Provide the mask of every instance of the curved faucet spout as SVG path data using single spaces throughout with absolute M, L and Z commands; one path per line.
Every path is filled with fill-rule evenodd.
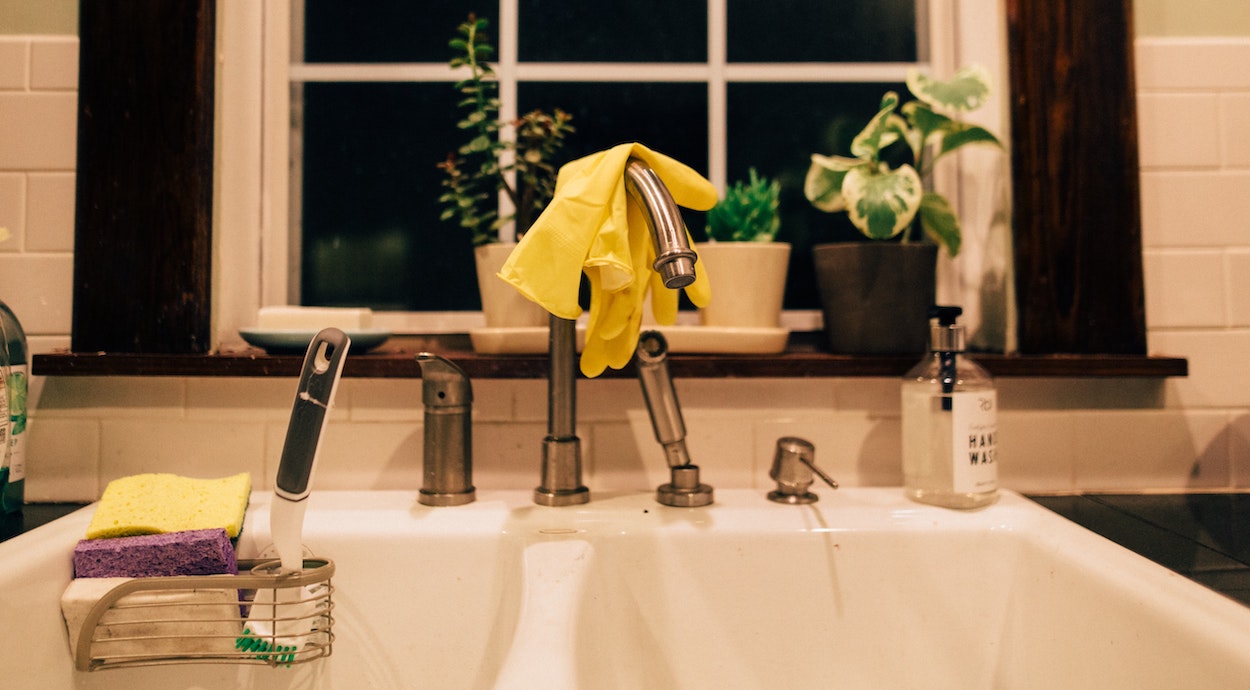
M 657 257 L 653 267 L 661 276 L 666 287 L 674 290 L 689 286 L 696 278 L 695 265 L 697 255 L 690 246 L 685 225 L 678 207 L 669 191 L 652 168 L 638 158 L 631 158 L 625 168 L 625 181 L 626 191 L 642 210 L 652 238 Z

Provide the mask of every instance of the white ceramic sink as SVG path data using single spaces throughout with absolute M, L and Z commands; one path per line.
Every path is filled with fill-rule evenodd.
M 1012 493 L 982 512 L 963 513 L 911 504 L 897 488 L 825 491 L 811 507 L 770 504 L 760 492 L 721 490 L 709 508 L 679 509 L 657 505 L 650 494 L 593 495 L 590 505 L 549 509 L 531 504 L 529 493 L 480 491 L 477 503 L 455 508 L 420 507 L 412 492 L 322 492 L 311 497 L 304 540 L 309 549 L 336 562 L 333 656 L 291 668 L 197 665 L 74 672 L 57 603 L 70 575 L 69 553 L 89 521 L 91 507 L 0 545 L 0 610 L 11 623 L 0 627 L 0 678 L 28 680 L 27 687 L 138 688 L 689 688 L 1244 688 L 1250 675 L 1250 609 L 1186 580 Z M 253 557 L 267 544 L 267 495 L 255 495 L 238 551 Z

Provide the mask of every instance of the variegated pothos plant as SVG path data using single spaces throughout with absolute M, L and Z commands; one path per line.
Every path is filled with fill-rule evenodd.
M 959 116 L 983 106 L 990 93 L 988 73 L 982 68 L 974 65 L 961 70 L 947 81 L 936 80 L 914 69 L 909 71 L 906 82 L 915 99 L 899 106 L 899 95 L 891 90 L 884 95 L 878 112 L 851 142 L 851 157 L 814 154 L 805 182 L 805 195 L 815 207 L 828 212 L 846 211 L 851 222 L 869 239 L 889 239 L 905 232 L 903 242 L 913 239 L 909 230 L 917 218 L 925 236 L 946 247 L 952 257 L 959 253 L 962 237 L 958 220 L 949 201 L 936 192 L 924 190 L 923 181 L 939 158 L 967 144 L 1002 145 L 989 130 L 959 121 Z M 911 149 L 913 163 L 892 167 L 880 159 L 883 149 L 901 140 Z

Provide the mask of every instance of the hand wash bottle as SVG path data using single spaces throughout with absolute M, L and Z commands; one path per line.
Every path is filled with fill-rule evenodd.
M 904 490 L 909 499 L 951 508 L 970 509 L 989 505 L 997 499 L 996 413 L 997 409 L 996 391 L 989 373 L 964 355 L 964 328 L 955 322 L 962 311 L 960 307 L 936 306 L 930 309 L 931 322 L 930 351 L 905 377 L 902 386 L 902 438 Z

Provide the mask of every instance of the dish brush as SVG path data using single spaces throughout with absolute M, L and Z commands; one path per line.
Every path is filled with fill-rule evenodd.
M 281 665 L 289 665 L 295 661 L 299 650 L 327 621 L 326 596 L 319 588 L 325 585 L 299 585 L 303 564 L 302 528 L 307 499 L 311 491 L 311 480 L 325 426 L 325 419 L 332 405 L 351 340 L 340 329 L 328 328 L 321 331 L 312 339 L 305 357 L 277 475 L 270 511 L 270 530 L 278 560 L 260 565 L 253 571 L 259 574 L 273 574 L 281 580 L 291 580 L 286 586 L 259 589 L 253 602 L 242 635 L 236 639 L 236 648 L 246 655 Z

